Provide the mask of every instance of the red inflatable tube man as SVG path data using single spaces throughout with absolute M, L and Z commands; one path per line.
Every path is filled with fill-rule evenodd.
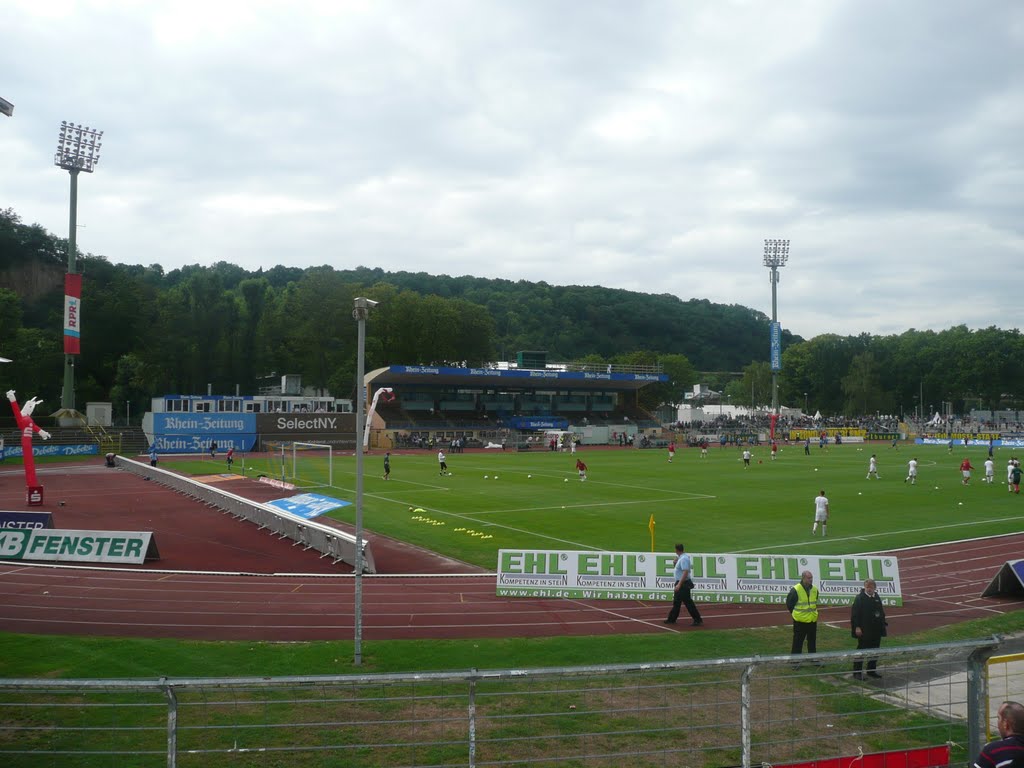
M 23 460 L 27 486 L 31 488 L 38 486 L 32 447 L 33 432 L 37 433 L 45 440 L 50 439 L 50 434 L 36 425 L 31 417 L 36 406 L 43 401 L 33 398 L 25 402 L 24 406 L 19 409 L 14 390 L 8 390 L 6 394 L 12 408 L 18 428 L 21 432 L 21 441 L 23 456 Z

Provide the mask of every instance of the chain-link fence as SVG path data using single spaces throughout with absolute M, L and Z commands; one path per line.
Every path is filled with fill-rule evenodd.
M 878 659 L 879 678 L 854 678 L 851 665 L 866 652 L 539 669 L 302 677 L 126 680 L 0 680 L 0 766 L 95 768 L 102 766 L 194 768 L 217 767 L 504 766 L 743 766 L 790 763 L 948 745 L 951 764 L 967 765 L 984 741 L 989 710 L 984 660 L 999 650 L 999 638 L 980 641 L 879 650 L 869 655 Z

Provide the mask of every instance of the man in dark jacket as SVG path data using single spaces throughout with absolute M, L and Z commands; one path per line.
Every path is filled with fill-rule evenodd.
M 879 648 L 883 637 L 887 634 L 884 608 L 881 597 L 877 593 L 875 580 L 867 579 L 864 583 L 864 587 L 856 597 L 851 608 L 851 635 L 858 640 L 857 650 Z M 873 658 L 867 660 L 867 677 L 880 678 L 880 674 L 876 671 L 877 659 Z M 863 660 L 859 659 L 854 662 L 853 673 L 854 679 L 864 679 Z

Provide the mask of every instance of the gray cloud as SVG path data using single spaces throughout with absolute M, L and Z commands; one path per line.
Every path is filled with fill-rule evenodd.
M 771 293 L 761 255 L 763 238 L 789 237 L 793 248 L 779 288 L 779 319 L 797 334 L 887 332 L 954 325 L 1021 327 L 1013 269 L 1024 254 L 1024 173 L 1019 145 L 1024 129 L 1024 9 L 1013 0 L 929 2 L 639 2 L 395 2 L 201 3 L 188 0 L 163 6 L 122 2 L 37 3 L 14 0 L 0 57 L 4 96 L 16 104 L 15 118 L 0 122 L 0 204 L 62 236 L 67 228 L 67 176 L 51 164 L 60 119 L 98 125 L 107 132 L 101 166 L 80 184 L 80 246 L 114 261 L 175 266 L 229 260 L 250 268 L 328 264 L 607 286 L 741 304 L 771 313 Z

